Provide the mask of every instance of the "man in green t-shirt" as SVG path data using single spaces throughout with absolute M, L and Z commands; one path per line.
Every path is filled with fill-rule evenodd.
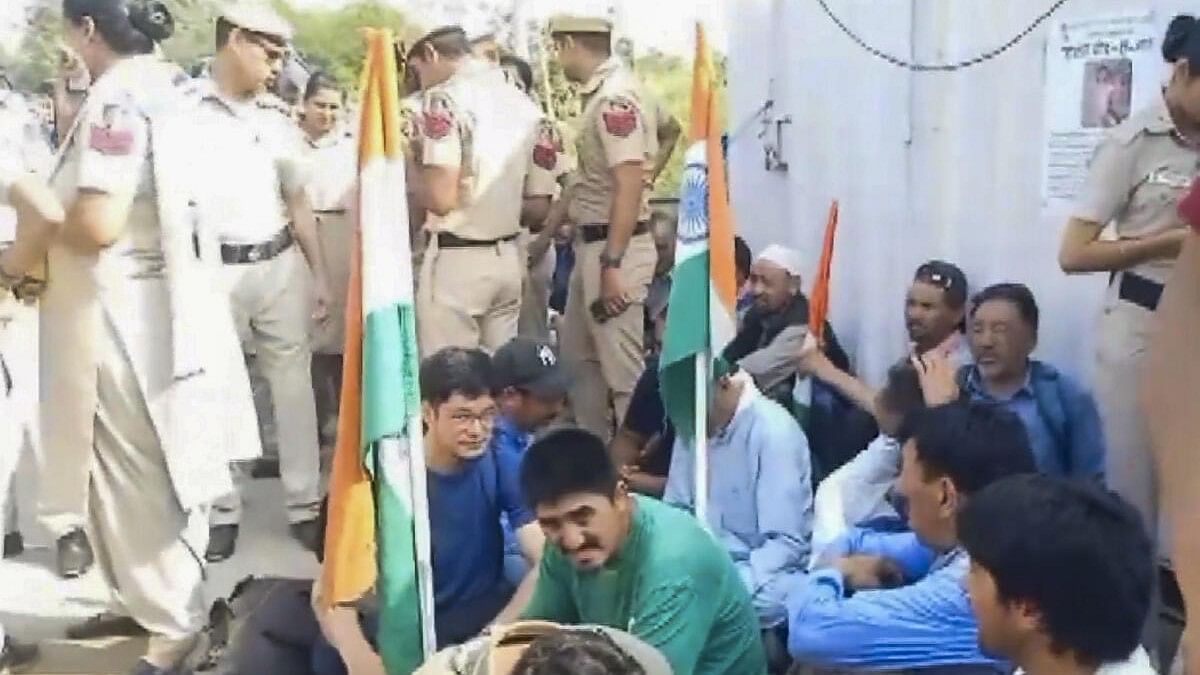
M 620 479 L 602 440 L 581 429 L 560 429 L 535 442 L 528 450 L 521 469 L 522 494 L 533 508 L 547 540 L 536 591 L 522 618 L 547 620 L 565 624 L 592 623 L 625 631 L 663 652 L 676 675 L 765 675 L 767 668 L 756 616 L 748 594 L 725 550 L 688 513 L 643 497 L 631 496 Z

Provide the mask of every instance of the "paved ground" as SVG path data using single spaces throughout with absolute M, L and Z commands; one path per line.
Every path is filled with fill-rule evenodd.
M 67 625 L 106 609 L 107 595 L 98 577 L 94 572 L 79 580 L 63 582 L 52 573 L 53 552 L 43 540 L 41 547 L 30 547 L 20 559 L 0 561 L 0 619 L 11 634 L 21 639 L 42 641 L 43 659 L 31 672 L 40 675 L 126 675 L 143 650 L 138 640 L 114 640 L 74 644 L 61 638 Z M 227 562 L 211 567 L 207 589 L 210 600 L 227 595 L 238 581 L 252 573 L 311 578 L 317 571 L 316 558 L 301 548 L 288 534 L 281 490 L 277 480 L 251 482 L 248 492 L 248 502 L 237 554 Z

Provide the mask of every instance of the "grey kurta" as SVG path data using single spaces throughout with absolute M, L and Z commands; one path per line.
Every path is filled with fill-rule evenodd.
M 42 400 L 44 408 L 46 452 L 53 461 L 80 462 L 87 470 L 88 527 L 100 571 L 130 615 L 159 639 L 178 640 L 196 632 L 204 621 L 201 562 L 207 535 L 206 506 L 232 486 L 227 464 L 230 454 L 252 454 L 258 443 L 247 381 L 229 320 L 227 307 L 216 281 L 216 265 L 196 258 L 192 235 L 205 253 L 214 250 L 207 234 L 186 221 L 189 183 L 181 156 L 191 146 L 185 134 L 173 133 L 178 70 L 151 55 L 118 61 L 94 83 L 52 178 L 54 187 L 67 209 L 84 193 L 103 194 L 115 200 L 132 199 L 125 226 L 113 244 L 97 254 L 78 254 L 59 242 L 49 256 L 49 283 L 42 308 Z

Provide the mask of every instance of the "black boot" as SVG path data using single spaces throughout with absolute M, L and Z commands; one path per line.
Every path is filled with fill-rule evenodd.
M 210 527 L 210 538 L 205 557 L 206 561 L 213 563 L 223 562 L 234 555 L 239 532 L 239 525 L 218 525 Z
M 3 558 L 7 559 L 22 555 L 24 551 L 23 535 L 19 532 L 12 532 L 5 534 L 3 541 Z
M 57 571 L 60 577 L 67 579 L 73 579 L 83 576 L 91 567 L 94 561 L 92 550 L 85 534 L 82 529 L 76 529 L 58 539 L 56 547 L 57 551 Z
M 293 538 L 297 541 L 307 550 L 316 553 L 322 542 L 324 532 L 320 530 L 319 522 L 316 518 L 311 520 L 290 524 L 290 530 Z

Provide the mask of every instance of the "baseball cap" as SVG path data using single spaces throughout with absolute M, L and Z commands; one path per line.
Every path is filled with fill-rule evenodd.
M 492 357 L 493 379 L 492 388 L 497 391 L 509 388 L 523 390 L 539 398 L 551 399 L 563 396 L 567 393 L 570 381 L 568 374 L 559 362 L 558 356 L 548 344 L 527 338 L 518 337 L 501 347 Z
M 931 260 L 918 267 L 914 275 L 914 281 L 921 281 L 941 288 L 948 296 L 959 300 L 960 304 L 966 300 L 968 293 L 968 284 L 966 275 L 959 267 L 951 263 L 940 260 Z

